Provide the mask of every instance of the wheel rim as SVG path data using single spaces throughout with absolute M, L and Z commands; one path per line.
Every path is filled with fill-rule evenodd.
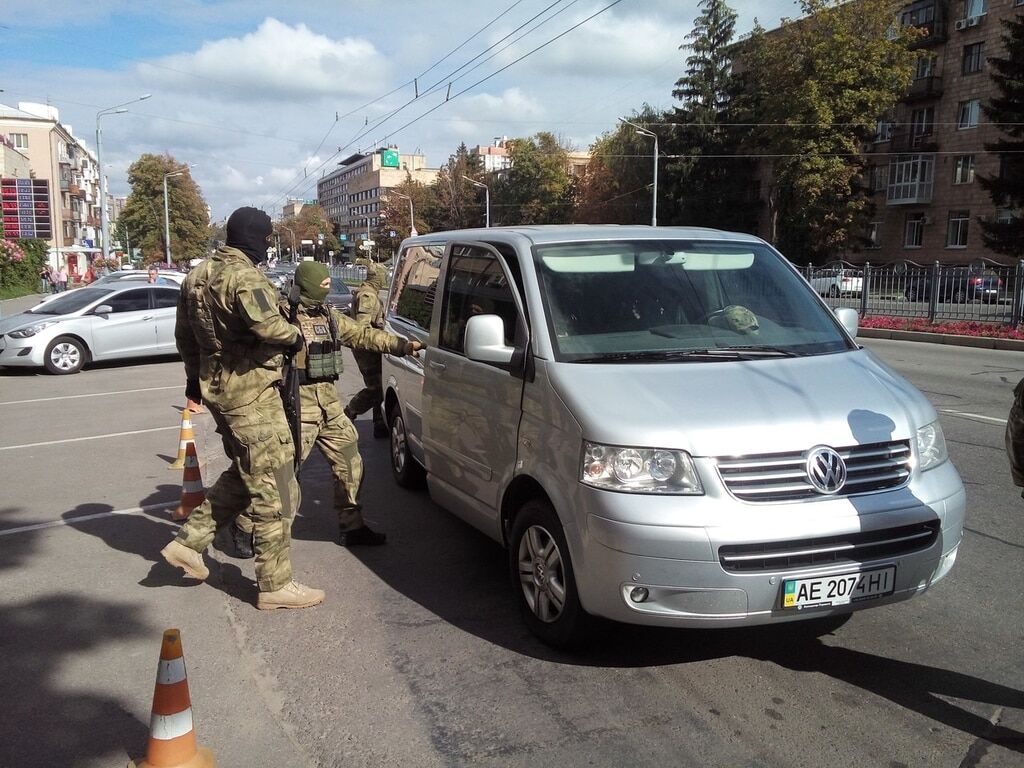
M 565 567 L 556 541 L 547 530 L 540 526 L 535 525 L 528 528 L 520 540 L 518 550 L 518 567 L 520 583 L 526 603 L 537 618 L 546 623 L 550 623 L 558 619 L 564 609 L 566 597 Z
M 404 428 L 404 423 L 401 416 L 396 416 L 392 423 L 391 434 L 391 450 L 393 467 L 396 472 L 400 474 L 404 471 L 406 464 L 406 436 Z
M 54 346 L 50 353 L 50 360 L 54 367 L 63 371 L 69 371 L 74 369 L 81 363 L 81 353 L 77 346 L 67 342 L 63 342 Z

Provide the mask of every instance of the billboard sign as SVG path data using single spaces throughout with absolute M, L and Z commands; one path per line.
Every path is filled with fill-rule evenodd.
M 30 238 L 51 239 L 53 231 L 50 204 L 49 179 L 1 178 L 0 183 L 0 205 L 2 209 L 4 235 L 5 239 Z

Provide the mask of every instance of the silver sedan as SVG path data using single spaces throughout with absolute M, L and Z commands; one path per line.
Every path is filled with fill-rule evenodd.
M 123 283 L 83 288 L 62 294 L 25 312 L 0 320 L 0 366 L 43 367 L 52 374 L 75 374 L 88 362 L 175 354 L 177 350 L 174 337 L 176 310 L 180 289 L 177 285 L 150 285 L 127 281 Z

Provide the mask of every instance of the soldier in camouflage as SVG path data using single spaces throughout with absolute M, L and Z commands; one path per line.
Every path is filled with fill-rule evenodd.
M 191 513 L 174 540 L 160 552 L 168 563 L 203 581 L 210 574 L 201 556 L 220 526 L 230 523 L 240 511 L 248 509 L 254 522 L 256 559 L 255 568 L 259 592 L 258 609 L 297 608 L 315 605 L 323 601 L 324 592 L 301 585 L 293 579 L 290 552 L 292 519 L 300 501 L 293 467 L 294 449 L 279 390 L 284 351 L 301 348 L 302 335 L 280 315 L 274 287 L 255 266 L 265 259 L 272 228 L 269 216 L 254 208 L 239 208 L 227 220 L 226 245 L 188 274 L 180 294 L 175 337 L 186 371 L 186 398 L 206 404 L 217 426 L 230 465 L 209 490 L 205 501 Z
M 415 355 L 422 345 L 367 325 L 361 325 L 323 302 L 331 288 L 328 268 L 321 263 L 306 261 L 297 267 L 293 281 L 301 289 L 297 320 L 305 341 L 303 349 L 297 353 L 294 362 L 300 372 L 300 398 L 302 457 L 304 461 L 316 445 L 328 463 L 334 479 L 334 504 L 338 517 L 340 546 L 379 545 L 386 541 L 385 534 L 374 531 L 365 524 L 358 497 L 363 475 L 363 464 L 358 449 L 358 435 L 351 421 L 342 410 L 336 383 L 343 369 L 342 347 L 379 354 Z M 236 519 L 236 528 L 245 534 L 252 530 L 252 521 L 244 514 Z M 286 304 L 280 308 L 284 315 L 290 310 Z M 244 544 L 237 549 L 244 553 Z
M 1005 437 L 1006 449 L 1010 463 L 1012 479 L 1015 485 L 1024 488 L 1024 378 L 1016 386 L 1014 392 L 1014 400 L 1009 413 Z M 1024 498 L 1024 491 L 1022 491 L 1022 498 Z
M 388 430 L 383 415 L 382 407 L 383 395 L 381 354 L 366 350 L 354 350 L 354 357 L 364 381 L 364 388 L 354 395 L 344 410 L 351 421 L 368 410 L 372 410 L 373 428 L 374 437 L 388 437 Z M 354 291 L 353 310 L 355 320 L 361 325 L 379 329 L 384 328 L 384 310 L 378 293 L 387 288 L 387 270 L 381 265 L 363 258 L 355 262 L 367 268 L 366 280 Z

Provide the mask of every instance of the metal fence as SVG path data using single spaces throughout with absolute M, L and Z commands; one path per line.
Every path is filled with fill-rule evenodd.
M 366 268 L 362 266 L 342 265 L 331 266 L 329 270 L 332 277 L 338 277 L 347 283 L 358 283 L 366 280 Z
M 844 262 L 835 262 L 823 267 L 807 266 L 797 268 L 831 307 L 852 307 L 862 316 L 879 315 L 912 318 L 926 318 L 929 322 L 970 321 L 1018 326 L 1024 319 L 1024 260 L 1014 266 L 979 264 L 969 266 L 932 264 L 924 265 L 908 262 L 876 266 L 870 264 L 856 265 Z

